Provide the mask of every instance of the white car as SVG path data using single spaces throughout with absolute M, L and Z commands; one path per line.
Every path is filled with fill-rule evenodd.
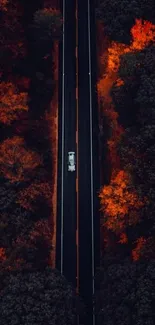
M 75 171 L 75 152 L 68 152 L 68 171 L 72 171 L 70 172 Z

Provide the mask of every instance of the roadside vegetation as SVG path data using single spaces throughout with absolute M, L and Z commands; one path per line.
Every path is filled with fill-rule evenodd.
M 62 19 L 58 8 L 53 8 L 51 3 L 46 6 L 48 1 L 0 0 L 0 130 L 0 258 L 0 321 L 1 325 L 59 324 L 75 324 L 75 293 L 63 277 L 51 267 L 52 241 L 54 225 L 52 212 L 53 170 L 53 157 L 51 138 L 51 102 L 55 91 L 54 68 L 54 58 L 53 54 L 54 44 L 61 36 Z
M 154 324 L 155 320 L 154 306 L 155 298 L 154 284 L 155 264 L 155 219 L 154 215 L 155 205 L 155 190 L 154 186 L 155 178 L 155 164 L 154 160 L 155 152 L 155 94 L 154 89 L 155 77 L 155 5 L 153 1 L 126 0 L 120 1 L 101 1 L 96 11 L 100 38 L 106 43 L 104 50 L 98 43 L 99 62 L 98 85 L 98 92 L 101 128 L 106 130 L 100 141 L 101 152 L 105 153 L 105 159 L 108 166 L 108 177 L 103 175 L 102 184 L 99 196 L 100 200 L 101 214 L 101 270 L 97 276 L 97 282 L 96 305 L 99 324 L 105 323 L 110 325 L 119 324 L 123 325 L 136 324 Z

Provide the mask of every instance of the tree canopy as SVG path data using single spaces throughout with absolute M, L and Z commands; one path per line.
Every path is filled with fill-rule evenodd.
M 97 293 L 96 294 L 96 309 L 98 321 L 98 324 L 106 323 L 108 325 L 128 325 L 132 324 L 143 325 L 153 325 L 155 321 L 155 314 L 154 310 L 155 296 L 154 288 L 155 278 L 155 262 L 154 260 L 147 262 L 132 262 L 127 259 L 126 260 L 103 266 L 98 274 L 96 278 Z
M 37 10 L 34 15 L 33 24 L 34 39 L 40 43 L 41 44 L 47 44 L 47 42 L 51 41 L 60 37 L 61 33 L 61 29 L 62 23 L 61 15 L 59 11 L 55 9 L 49 8 L 45 8 L 41 10 Z
M 139 19 L 148 20 L 154 23 L 155 21 L 155 5 L 153 0 L 147 0 L 149 1 L 141 0 L 104 0 L 100 0 L 97 10 L 97 18 L 101 20 L 103 23 L 105 34 L 113 40 L 127 44 L 129 44 L 131 40 L 131 36 L 130 31 L 132 26 L 134 25 L 135 19 Z
M 76 303 L 75 294 L 72 289 L 63 276 L 57 271 L 48 267 L 43 271 L 19 272 L 15 274 L 11 273 L 6 276 L 5 281 L 5 286 L 1 289 L 0 296 L 0 306 L 1 324 L 4 325 L 37 325 L 41 324 L 54 325 L 75 325 L 75 317 Z
M 9 83 L 2 82 L 1 84 L 0 82 L 0 123 L 10 125 L 13 121 L 18 120 L 19 120 L 23 111 L 28 111 L 28 107 L 27 103 L 28 97 L 27 93 L 23 92 L 19 92 L 17 88 L 11 82 Z

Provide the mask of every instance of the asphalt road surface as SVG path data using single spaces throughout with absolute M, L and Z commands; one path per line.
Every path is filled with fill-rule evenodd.
M 56 266 L 67 279 L 70 282 L 76 287 L 76 262 L 77 258 L 76 253 L 76 196 L 76 172 L 68 172 L 68 151 L 76 151 L 76 58 L 75 54 L 76 40 L 76 31 L 75 8 L 75 1 L 71 0 L 62 1 L 62 10 L 64 18 L 64 28 L 60 51 L 60 60 L 59 79 L 60 83 L 59 96 L 59 125 L 58 127 L 59 131 L 58 136 L 59 140 L 58 147 L 58 188 L 57 211 L 57 233 L 56 256 Z
M 98 141 L 97 137 L 98 133 L 98 117 L 96 91 L 96 68 L 95 64 L 96 60 L 95 41 L 95 8 L 92 0 L 78 0 L 78 141 L 79 173 L 79 184 L 78 188 L 79 192 L 79 201 L 78 199 L 79 212 L 79 291 L 87 305 L 88 310 L 88 314 L 84 322 L 88 324 L 95 324 L 95 320 L 92 313 L 93 312 L 92 303 L 92 296 L 94 293 L 94 278 L 96 265 L 99 263 L 99 213 L 97 195 L 97 191 L 99 188 L 99 170 Z
M 96 91 L 96 60 L 95 37 L 95 10 L 93 0 L 62 0 L 63 4 L 61 9 L 64 15 L 64 24 L 63 37 L 60 52 L 60 57 L 59 82 L 60 86 L 59 97 L 59 131 L 58 182 L 57 227 L 56 266 L 67 279 L 74 287 L 78 287 L 78 290 L 86 305 L 87 309 L 87 315 L 83 318 L 79 319 L 79 323 L 92 325 L 96 324 L 93 312 L 92 297 L 94 293 L 95 285 L 94 281 L 95 269 L 99 262 L 99 209 L 97 195 L 99 187 L 98 128 L 98 117 Z M 67 166 L 68 158 L 68 151 L 76 151 L 76 172 L 68 172 Z M 75 16 L 76 8 L 77 4 L 77 21 Z M 76 86 L 77 88 L 77 102 L 76 99 Z M 77 44 L 77 53 L 75 50 Z M 77 188 L 76 185 L 76 177 L 77 179 Z

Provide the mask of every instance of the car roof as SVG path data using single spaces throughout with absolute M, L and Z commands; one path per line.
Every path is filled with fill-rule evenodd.
M 71 152 L 73 151 L 69 152 L 67 153 L 69 154 L 75 154 L 75 152 Z

